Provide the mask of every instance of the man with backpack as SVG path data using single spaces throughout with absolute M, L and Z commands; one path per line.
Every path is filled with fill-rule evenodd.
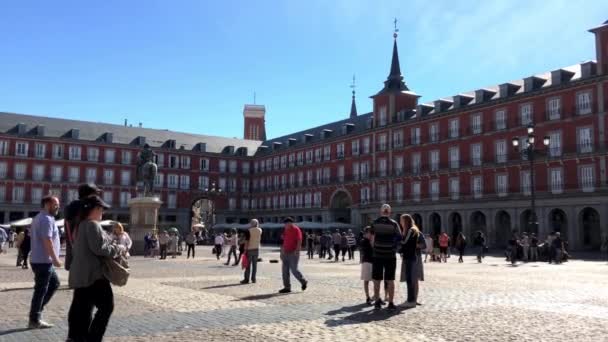
M 92 183 L 82 184 L 78 187 L 78 194 L 79 198 L 69 203 L 64 212 L 65 221 L 66 243 L 65 269 L 69 271 L 72 261 L 72 243 L 75 239 L 80 221 L 80 215 L 82 207 L 82 200 L 93 195 L 101 196 L 102 192 L 96 185 Z

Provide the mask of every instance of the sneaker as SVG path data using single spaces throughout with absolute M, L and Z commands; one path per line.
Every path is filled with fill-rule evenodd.
M 396 310 L 396 306 L 391 302 L 390 302 L 387 307 L 387 309 L 392 311 L 395 310 Z
M 30 329 L 46 329 L 54 327 L 54 325 L 41 320 L 40 321 L 34 322 L 29 322 L 28 327 Z
M 289 288 L 284 288 L 280 290 L 277 292 L 283 294 L 286 293 L 291 293 L 291 289 Z
M 301 285 L 302 292 L 303 291 L 305 291 L 307 287 L 308 281 L 304 280 Z
M 249 281 L 247 280 L 243 280 L 239 283 L 242 284 L 249 284 Z
M 380 305 L 382 306 L 386 305 L 386 303 L 387 301 L 380 300 Z
M 380 310 L 382 307 L 382 301 L 380 300 L 376 300 L 375 304 L 374 305 L 374 310 Z
M 406 308 L 413 308 L 417 305 L 416 304 L 415 302 L 407 302 L 407 301 L 403 303 L 403 307 Z
M 367 297 L 366 300 L 366 304 L 370 306 L 374 304 L 373 300 L 369 297 Z

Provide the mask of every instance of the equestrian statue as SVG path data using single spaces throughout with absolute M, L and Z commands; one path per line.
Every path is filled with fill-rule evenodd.
M 153 190 L 158 168 L 156 163 L 154 161 L 156 154 L 151 150 L 149 145 L 145 144 L 142 150 L 138 153 L 137 170 L 137 182 L 143 182 L 144 193 L 143 197 L 152 197 L 154 194 Z

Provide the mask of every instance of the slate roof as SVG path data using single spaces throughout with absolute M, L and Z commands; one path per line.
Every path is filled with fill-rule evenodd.
M 152 147 L 161 147 L 169 140 L 175 140 L 175 148 L 179 150 L 182 146 L 187 150 L 192 150 L 200 143 L 205 144 L 205 152 L 220 153 L 230 150 L 231 154 L 237 152 L 239 148 L 247 148 L 247 156 L 253 156 L 262 141 L 258 141 L 221 137 L 177 132 L 165 130 L 135 127 L 96 122 L 63 119 L 57 118 L 0 112 L 0 133 L 16 133 L 17 125 L 24 123 L 26 134 L 35 135 L 37 126 L 44 125 L 44 136 L 56 138 L 68 137 L 72 129 L 78 130 L 78 139 L 86 141 L 98 141 L 107 133 L 112 133 L 113 137 L 112 143 L 125 144 L 132 144 L 140 136 L 145 138 L 145 142 Z M 233 145 L 234 149 L 226 148 Z

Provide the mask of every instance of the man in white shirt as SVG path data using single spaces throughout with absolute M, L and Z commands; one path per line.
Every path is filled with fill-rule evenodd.
M 224 242 L 224 238 L 222 233 L 218 233 L 215 237 L 214 244 L 215 245 L 214 250 L 217 257 L 217 260 L 219 260 L 222 253 L 222 250 Z
M 250 227 L 246 234 L 246 246 L 245 246 L 248 263 L 244 275 L 244 280 L 241 281 L 241 284 L 248 284 L 251 278 L 251 283 L 256 283 L 257 264 L 259 253 L 262 230 L 259 226 L 259 223 L 257 219 L 252 219 L 250 222 Z

